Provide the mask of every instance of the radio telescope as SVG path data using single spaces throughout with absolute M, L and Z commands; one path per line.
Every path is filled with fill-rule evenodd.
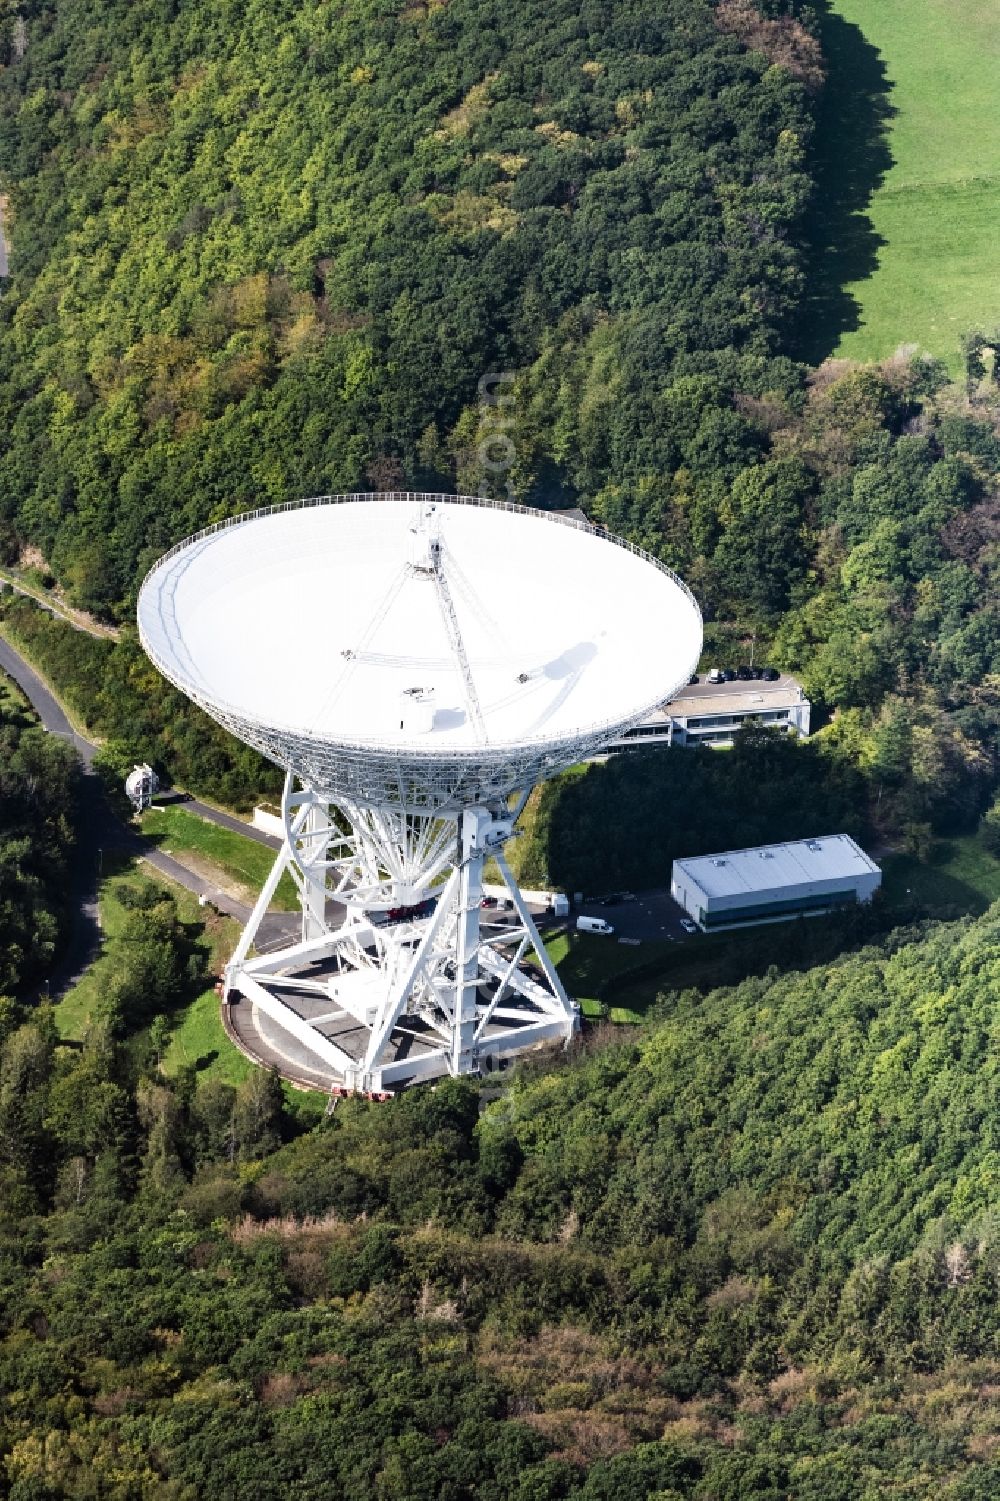
M 232 733 L 285 769 L 282 847 L 225 972 L 224 995 L 245 1004 L 333 1086 L 376 1093 L 437 1076 L 484 1071 L 542 1041 L 571 1038 L 579 1022 L 503 853 L 532 786 L 605 747 L 686 684 L 701 652 L 701 616 L 691 593 L 670 571 L 640 551 L 583 523 L 505 503 L 443 494 L 332 495 L 241 515 L 200 532 L 164 555 L 143 582 L 137 610 L 141 643 L 160 672 Z M 285 869 L 294 878 L 301 904 L 301 936 L 275 951 L 253 952 L 254 939 Z M 482 906 L 484 866 L 492 859 L 514 915 L 506 925 Z

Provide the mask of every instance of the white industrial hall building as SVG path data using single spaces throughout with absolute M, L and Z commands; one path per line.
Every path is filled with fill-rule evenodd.
M 676 860 L 672 866 L 671 896 L 705 930 L 778 921 L 801 914 L 819 914 L 844 906 L 869 902 L 881 883 L 881 870 L 847 833 Z

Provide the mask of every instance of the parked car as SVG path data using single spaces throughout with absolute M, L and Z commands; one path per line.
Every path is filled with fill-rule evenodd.
M 769 666 L 763 669 L 762 676 L 765 681 L 773 682 L 778 680 L 780 676 L 779 670 Z
M 753 678 L 753 672 L 749 665 L 741 664 L 736 668 L 736 678 L 741 681 L 751 681 Z
M 707 681 L 712 684 L 723 682 L 725 678 L 723 670 L 717 667 L 713 667 L 709 672 L 707 676 Z
M 681 918 L 680 924 L 684 931 L 690 934 L 698 933 L 699 929 L 697 923 L 688 918 Z
M 493 909 L 498 907 L 498 898 L 491 896 L 484 896 L 481 900 L 480 906 L 484 909 Z
M 693 673 L 689 679 L 689 685 L 695 685 L 699 683 L 700 679 L 698 673 Z

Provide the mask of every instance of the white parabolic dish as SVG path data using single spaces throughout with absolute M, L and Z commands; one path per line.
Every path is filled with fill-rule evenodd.
M 182 542 L 154 566 L 139 592 L 138 621 L 143 646 L 163 675 L 245 742 L 313 785 L 364 805 L 422 809 L 459 807 L 528 787 L 615 739 L 685 684 L 700 655 L 702 632 L 698 605 L 679 579 L 649 556 L 587 525 L 497 501 L 408 494 L 327 496 L 234 518 Z M 440 576 L 420 566 L 430 536 L 439 539 Z

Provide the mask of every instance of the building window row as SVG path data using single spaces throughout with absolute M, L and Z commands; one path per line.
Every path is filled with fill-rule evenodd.
M 730 926 L 745 922 L 753 922 L 768 918 L 812 911 L 820 912 L 857 904 L 857 890 L 852 889 L 795 896 L 727 909 L 700 909 L 698 914 L 701 925 L 706 928 L 723 925 Z
M 661 725 L 641 725 L 633 729 L 626 731 L 624 738 L 629 740 L 634 739 L 644 739 L 671 735 L 673 728 L 672 724 L 668 722 Z
M 742 714 L 706 716 L 690 718 L 686 721 L 686 728 L 689 732 L 707 728 L 727 726 L 735 728 L 752 719 L 762 723 L 788 723 L 790 718 L 790 710 L 774 710 Z

